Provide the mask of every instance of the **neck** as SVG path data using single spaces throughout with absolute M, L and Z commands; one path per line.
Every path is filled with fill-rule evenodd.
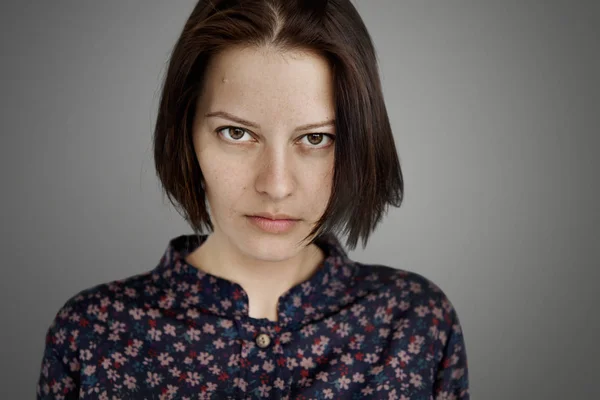
M 296 285 L 309 279 L 322 264 L 324 257 L 323 251 L 316 244 L 311 244 L 305 247 L 292 258 L 280 261 L 269 261 L 259 260 L 240 253 L 226 240 L 213 233 L 205 241 L 201 246 L 187 256 L 186 261 L 202 271 L 239 284 L 244 290 L 248 296 L 249 304 L 249 316 L 255 318 L 266 318 L 273 321 L 277 321 L 277 309 L 279 297 Z

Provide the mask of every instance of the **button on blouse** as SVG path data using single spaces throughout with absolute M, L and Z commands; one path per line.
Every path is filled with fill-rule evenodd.
M 185 261 L 186 256 L 204 242 L 208 236 L 182 235 L 171 239 L 155 268 L 135 276 L 94 286 L 75 294 L 59 309 L 47 331 L 37 390 L 38 399 L 294 399 L 469 399 L 468 370 L 464 338 L 456 310 L 440 288 L 423 276 L 404 270 L 381 265 L 360 263 L 350 259 L 335 236 L 328 233 L 315 241 L 327 257 L 312 278 L 293 287 L 278 299 L 278 322 L 248 316 L 248 296 L 240 285 L 199 270 Z

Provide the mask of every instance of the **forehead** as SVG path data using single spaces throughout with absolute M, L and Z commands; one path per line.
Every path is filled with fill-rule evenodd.
M 284 51 L 267 48 L 248 48 L 232 47 L 213 56 L 207 67 L 204 78 L 204 88 L 200 104 L 204 111 L 227 111 L 253 120 L 266 119 L 276 123 L 280 117 L 290 123 L 303 123 L 308 119 L 333 117 L 333 78 L 331 69 L 326 59 L 312 52 Z

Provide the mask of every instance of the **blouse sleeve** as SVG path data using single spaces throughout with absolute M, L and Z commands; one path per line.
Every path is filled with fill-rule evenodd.
M 469 388 L 468 367 L 465 344 L 460 322 L 456 311 L 448 301 L 447 306 L 449 307 L 450 323 L 449 328 L 445 333 L 447 337 L 443 347 L 442 356 L 438 368 L 434 388 L 434 395 L 436 400 L 470 400 Z
M 59 311 L 46 332 L 45 341 L 45 347 L 41 363 L 41 367 L 36 390 L 38 400 L 60 399 L 67 400 L 79 399 L 79 373 L 80 365 L 78 359 L 77 338 L 79 332 L 77 328 L 77 314 L 73 313 L 72 307 L 67 302 Z

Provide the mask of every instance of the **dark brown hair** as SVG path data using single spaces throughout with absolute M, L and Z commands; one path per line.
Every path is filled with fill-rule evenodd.
M 206 205 L 203 176 L 192 144 L 192 126 L 198 97 L 201 93 L 204 73 L 209 57 L 230 46 L 268 46 L 283 50 L 313 51 L 327 59 L 333 71 L 336 131 L 334 175 L 331 198 L 323 215 L 307 238 L 318 236 L 330 232 L 347 235 L 347 247 L 354 249 L 360 236 L 365 247 L 369 236 L 386 212 L 389 204 L 399 208 L 404 196 L 404 182 L 383 97 L 374 47 L 369 34 L 359 14 L 349 0 L 200 0 L 192 11 L 172 52 L 163 84 L 154 135 L 154 158 L 158 177 L 168 198 L 197 234 L 205 227 L 212 231 L 213 227 Z

